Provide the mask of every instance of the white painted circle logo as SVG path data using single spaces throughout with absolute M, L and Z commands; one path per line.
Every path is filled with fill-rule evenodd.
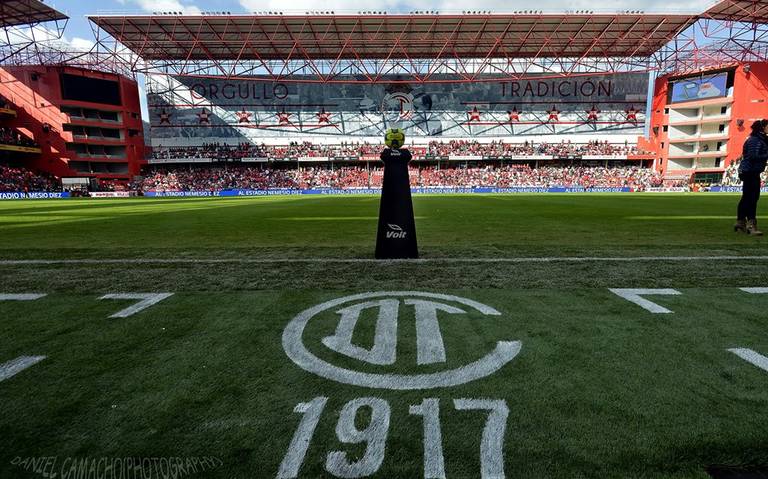
M 282 343 L 287 356 L 301 368 L 322 377 L 341 383 L 364 387 L 401 390 L 415 390 L 455 386 L 488 376 L 494 373 L 517 356 L 523 345 L 518 341 L 498 341 L 494 349 L 478 360 L 453 369 L 425 374 L 382 374 L 357 371 L 333 365 L 310 352 L 304 344 L 302 336 L 310 320 L 321 313 L 339 307 L 335 312 L 339 317 L 335 332 L 321 339 L 322 344 L 334 352 L 370 365 L 385 366 L 396 363 L 398 318 L 401 304 L 412 309 L 415 317 L 416 335 L 416 363 L 420 366 L 446 362 L 446 353 L 438 320 L 438 312 L 453 314 L 467 314 L 462 307 L 470 308 L 486 316 L 501 316 L 500 312 L 491 307 L 472 300 L 451 295 L 412 291 L 393 291 L 363 293 L 335 299 L 312 307 L 300 313 L 290 321 L 283 332 Z M 365 348 L 353 343 L 352 337 L 361 314 L 368 309 L 378 310 L 372 347 Z M 463 305 L 458 307 L 447 303 Z

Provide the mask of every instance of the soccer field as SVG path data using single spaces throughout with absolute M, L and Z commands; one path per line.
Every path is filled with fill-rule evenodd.
M 0 202 L 0 432 L 0 478 L 92 477 L 317 478 L 325 477 L 430 478 L 690 478 L 733 477 L 728 471 L 768 470 L 768 244 L 765 240 L 731 232 L 737 195 L 629 194 L 415 196 L 414 203 L 421 261 L 372 261 L 378 210 L 378 196 L 23 201 Z

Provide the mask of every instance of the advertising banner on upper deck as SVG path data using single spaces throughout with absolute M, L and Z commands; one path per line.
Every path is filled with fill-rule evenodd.
M 249 138 L 305 135 L 377 136 L 391 126 L 402 128 L 412 135 L 441 136 L 507 136 L 513 134 L 554 134 L 608 131 L 628 133 L 641 132 L 649 78 L 644 72 L 563 77 L 531 76 L 517 80 L 485 78 L 471 83 L 399 83 L 395 77 L 374 84 L 354 83 L 319 83 L 291 81 L 278 82 L 256 79 L 215 79 L 151 75 L 149 83 L 149 102 L 153 139 L 191 138 Z

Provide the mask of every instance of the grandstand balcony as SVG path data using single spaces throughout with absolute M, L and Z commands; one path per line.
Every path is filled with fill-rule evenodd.
M 64 130 L 71 133 L 73 142 L 82 143 L 113 145 L 121 145 L 125 143 L 125 131 L 115 128 L 106 128 L 94 126 L 87 126 L 68 124 L 63 125 Z
M 727 122 L 732 118 L 729 108 L 726 112 L 706 115 L 697 110 L 698 112 L 694 116 L 670 115 L 669 126 L 687 126 L 711 123 L 718 123 Z
M 40 154 L 41 152 L 41 148 L 36 146 L 24 146 L 5 144 L 0 143 L 0 151 L 11 152 L 15 153 Z
M 668 158 L 672 159 L 677 158 L 707 158 L 722 157 L 727 154 L 727 150 L 725 148 L 717 150 L 700 150 L 692 151 L 680 150 L 670 151 Z
M 670 109 L 674 109 L 678 110 L 683 109 L 711 109 L 711 107 L 719 107 L 727 104 L 729 105 L 733 103 L 732 89 L 731 88 L 729 96 L 725 96 L 713 98 L 702 99 L 671 103 L 668 105 Z
M 689 119 L 673 121 L 672 120 L 667 124 L 670 126 L 694 126 L 698 125 L 729 122 L 731 120 L 731 116 L 730 112 L 727 113 L 709 116 L 698 116 L 692 119 Z
M 62 112 L 67 114 L 70 124 L 74 125 L 91 126 L 99 127 L 97 126 L 115 127 L 123 124 L 123 116 L 120 110 L 110 110 L 103 107 L 99 109 L 78 107 L 74 106 L 62 106 Z
M 708 141 L 706 142 L 715 141 L 727 141 L 730 136 L 726 133 L 719 133 L 715 134 L 698 134 L 685 137 L 669 138 L 669 144 L 680 143 L 687 143 L 693 140 Z
M 9 104 L 7 104 L 3 106 L 0 106 L 0 116 L 16 117 L 17 115 L 17 111 Z

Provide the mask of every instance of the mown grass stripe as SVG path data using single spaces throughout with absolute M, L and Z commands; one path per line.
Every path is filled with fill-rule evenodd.
M 386 263 L 390 262 L 401 263 L 538 263 L 561 262 L 587 263 L 592 262 L 681 262 L 704 261 L 768 261 L 768 256 L 742 256 L 738 255 L 724 256 L 641 256 L 619 257 L 520 257 L 498 258 L 453 258 L 449 257 L 437 258 L 401 259 L 380 260 L 371 258 L 134 258 L 112 259 L 30 259 L 0 260 L 0 266 L 33 265 L 54 265 L 61 264 L 84 265 L 93 264 L 97 265 L 108 264 L 245 264 L 306 263 Z

